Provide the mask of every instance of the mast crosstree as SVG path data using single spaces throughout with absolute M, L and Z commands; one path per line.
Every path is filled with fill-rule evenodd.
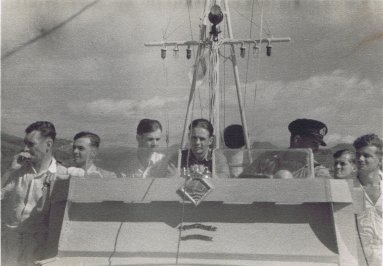
M 244 57 L 244 44 L 254 45 L 254 49 L 258 49 L 262 44 L 266 44 L 266 50 L 267 56 L 271 56 L 272 43 L 282 43 L 291 41 L 291 37 L 273 37 L 257 39 L 235 39 L 233 35 L 228 0 L 223 0 L 223 9 L 216 3 L 220 1 L 205 1 L 205 11 L 211 6 L 209 15 L 204 14 L 200 27 L 200 36 L 198 41 L 190 40 L 162 42 L 154 42 L 144 43 L 148 47 L 161 47 L 161 56 L 164 60 L 166 56 L 167 47 L 174 47 L 173 51 L 177 52 L 180 46 L 187 46 L 186 55 L 187 59 L 191 59 L 191 46 L 198 46 L 193 67 L 193 76 L 184 124 L 181 144 L 181 148 L 184 149 L 186 145 L 188 126 L 191 119 L 191 115 L 192 103 L 194 98 L 197 78 L 198 66 L 203 55 L 203 51 L 208 48 L 210 52 L 210 60 L 212 63 L 211 69 L 213 70 L 212 74 L 210 100 L 210 119 L 215 129 L 216 141 L 216 146 L 219 147 L 220 142 L 219 132 L 220 128 L 219 119 L 219 98 L 219 58 L 218 53 L 221 45 L 230 45 L 230 59 L 232 63 L 241 122 L 243 127 L 244 137 L 246 148 L 250 150 L 249 136 L 247 126 L 245 113 L 242 100 L 241 87 L 237 62 L 235 51 L 235 46 L 240 44 L 241 57 Z M 222 22 L 224 19 L 228 32 L 228 38 L 221 37 L 218 24 Z M 207 36 L 208 19 L 211 24 L 211 30 Z

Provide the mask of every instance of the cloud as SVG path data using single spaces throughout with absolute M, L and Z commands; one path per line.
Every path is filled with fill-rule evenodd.
M 333 134 L 329 134 L 329 135 L 325 137 L 325 141 L 330 144 L 333 143 L 333 144 L 340 143 L 353 143 L 353 142 L 356 138 L 355 136 L 347 135 L 346 136 L 339 134 L 335 133 Z
M 167 97 L 155 96 L 148 99 L 143 100 L 123 99 L 119 100 L 109 99 L 97 99 L 90 102 L 85 102 L 81 101 L 68 103 L 68 109 L 74 113 L 78 113 L 85 114 L 89 116 L 100 116 L 104 117 L 125 116 L 125 117 L 137 115 L 144 112 L 144 113 L 159 112 L 163 109 L 169 108 L 169 106 L 175 105 L 186 102 L 186 97 Z
M 260 80 L 257 84 L 253 83 L 246 84 L 247 90 L 245 99 L 248 124 L 250 134 L 254 140 L 265 140 L 286 145 L 288 137 L 287 124 L 293 120 L 299 118 L 308 118 L 315 119 L 325 122 L 329 129 L 329 134 L 335 134 L 329 137 L 330 142 L 352 142 L 358 136 L 371 132 L 379 133 L 383 131 L 381 102 L 383 98 L 383 93 L 380 87 L 372 84 L 369 80 L 356 75 L 352 75 L 339 69 L 331 73 L 313 76 L 307 79 L 287 82 Z M 232 113 L 238 113 L 235 89 L 230 88 L 231 93 L 226 95 L 226 108 L 232 110 Z M 254 90 L 257 86 L 255 102 L 254 99 Z M 239 121 L 238 116 L 235 117 L 237 123 Z
M 345 142 L 350 143 L 358 136 L 371 132 L 380 133 L 383 128 L 381 119 L 382 115 L 381 105 L 382 97 L 382 91 L 368 80 L 357 75 L 352 75 L 342 70 L 338 70 L 331 73 L 314 76 L 307 79 L 288 82 L 261 80 L 257 83 L 247 83 L 247 93 L 243 92 L 248 127 L 251 140 L 270 141 L 278 145 L 287 146 L 289 135 L 287 127 L 290 122 L 298 118 L 308 118 L 320 120 L 327 124 L 329 131 L 326 141 L 330 143 Z M 67 104 L 70 112 L 97 121 L 104 121 L 106 117 L 110 123 L 116 123 L 125 117 L 125 123 L 135 123 L 143 117 L 151 117 L 164 121 L 169 121 L 171 132 L 178 132 L 182 130 L 182 125 L 187 106 L 188 92 L 184 96 L 176 97 L 156 95 L 150 98 L 138 100 L 129 98 L 121 99 L 95 99 L 89 102 L 79 101 Z M 227 86 L 225 92 L 226 103 L 221 105 L 221 114 L 225 113 L 225 123 L 221 123 L 221 126 L 240 122 L 236 92 L 234 86 Z M 196 93 L 193 117 L 208 117 L 208 95 L 207 84 L 204 84 Z M 254 97 L 254 90 L 256 86 L 256 97 Z

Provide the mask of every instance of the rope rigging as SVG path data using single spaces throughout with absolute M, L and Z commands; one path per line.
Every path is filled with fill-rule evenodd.
M 247 90 L 248 72 L 249 66 L 250 52 L 248 52 L 247 57 L 246 70 L 245 79 L 244 96 L 243 103 L 244 101 L 244 108 L 246 112 L 246 98 Z M 254 2 L 255 2 L 254 0 L 252 1 L 251 18 L 251 22 L 253 21 L 254 13 Z M 250 27 L 249 36 L 250 40 L 252 37 L 252 29 L 253 23 L 250 23 Z M 248 51 L 250 51 L 250 42 L 248 45 Z
M 254 96 L 253 103 L 255 107 L 258 85 L 259 75 L 261 72 L 261 56 L 258 55 L 256 68 L 255 75 L 256 76 L 254 88 Z M 261 11 L 260 22 L 260 26 L 259 39 L 262 39 L 263 29 L 263 24 L 264 18 L 263 20 L 264 10 L 264 0 L 262 0 Z M 255 116 L 251 121 L 251 128 L 254 128 L 255 126 Z M 258 54 L 261 54 L 262 50 L 262 45 L 260 45 Z M 270 35 L 271 33 L 269 27 L 268 26 L 268 31 Z M 259 1 L 257 0 L 258 5 L 259 5 Z
M 217 136 L 215 146 L 219 148 L 221 139 L 220 115 L 219 108 L 223 98 L 224 111 L 223 115 L 224 125 L 226 126 L 226 64 L 227 58 L 231 61 L 233 68 L 234 79 L 240 115 L 243 128 L 246 148 L 250 151 L 250 148 L 244 106 L 243 102 L 246 102 L 246 94 L 250 56 L 247 56 L 245 90 L 245 95 L 242 96 L 239 76 L 238 65 L 235 52 L 235 46 L 240 45 L 241 57 L 245 57 L 245 44 L 253 45 L 255 50 L 263 44 L 267 43 L 267 55 L 271 56 L 271 43 L 289 42 L 291 38 L 287 37 L 276 38 L 272 37 L 256 40 L 252 39 L 254 19 L 254 12 L 255 0 L 252 1 L 252 13 L 250 21 L 250 26 L 249 39 L 234 39 L 228 4 L 228 0 L 223 1 L 223 10 L 217 3 L 222 1 L 209 0 L 205 0 L 202 21 L 201 19 L 199 40 L 193 41 L 193 32 L 191 26 L 191 14 L 190 7 L 191 1 L 187 2 L 190 33 L 192 40 L 182 41 L 145 43 L 145 46 L 161 46 L 161 58 L 166 59 L 166 46 L 174 46 L 177 51 L 179 46 L 186 46 L 186 58 L 191 59 L 194 46 L 198 47 L 197 51 L 194 55 L 194 61 L 192 75 L 191 86 L 183 130 L 181 145 L 181 150 L 187 149 L 186 166 L 188 167 L 190 155 L 190 147 L 187 145 L 188 135 L 190 144 L 192 134 L 187 134 L 189 126 L 195 115 L 195 108 L 199 100 L 200 117 L 203 117 L 203 105 L 200 86 L 205 78 L 206 72 L 209 79 L 207 93 L 209 98 L 208 105 L 208 117 L 214 128 L 214 133 Z M 178 238 L 176 260 L 176 265 L 178 265 L 179 255 L 182 237 L 182 231 L 185 212 L 184 197 L 182 203 L 182 208 Z M 219 87 L 219 57 L 224 58 L 223 63 L 224 76 L 223 77 L 223 88 Z M 225 17 L 226 26 L 223 34 L 223 38 L 219 36 L 221 32 L 218 24 L 222 22 Z M 263 33 L 263 1 L 262 3 L 262 10 L 260 32 L 260 37 Z M 165 61 L 163 65 L 165 78 L 168 84 Z M 230 46 L 230 56 L 226 56 L 226 45 Z M 208 23 L 207 19 L 211 22 L 210 35 L 208 35 Z M 163 34 L 167 38 L 167 34 L 169 27 L 169 22 Z M 258 65 L 257 70 L 261 68 L 260 57 L 258 55 Z M 257 81 L 254 86 L 256 86 L 254 94 L 256 95 Z M 181 160 L 184 153 L 180 152 Z M 198 91 L 198 98 L 196 99 L 196 91 Z M 210 11 L 208 15 L 207 10 L 210 6 Z M 226 37 L 226 30 L 227 29 L 228 37 Z M 222 45 L 224 50 L 221 52 Z M 251 162 L 251 154 L 249 156 Z M 222 89 L 223 93 L 220 95 Z

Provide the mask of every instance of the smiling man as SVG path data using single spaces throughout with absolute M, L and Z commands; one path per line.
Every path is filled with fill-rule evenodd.
M 112 172 L 110 172 L 95 166 L 94 161 L 96 159 L 101 141 L 99 136 L 97 134 L 90 132 L 79 132 L 74 136 L 73 151 L 72 149 L 74 164 L 75 162 L 76 167 L 81 168 L 84 172 L 84 177 L 109 178 L 114 178 L 117 176 Z M 67 169 L 71 172 L 72 169 Z
M 353 179 L 355 178 L 356 170 L 355 157 L 355 153 L 349 150 L 345 149 L 338 151 L 334 153 L 333 158 L 334 156 L 334 177 L 337 179 Z
M 26 127 L 24 140 L 25 146 L 23 151 L 15 155 L 11 164 L 5 174 L 9 178 L 6 184 L 1 191 L 1 197 L 4 202 L 2 221 L 2 265 L 32 265 L 34 260 L 38 260 L 43 258 L 48 234 L 50 199 L 51 192 L 56 180 L 68 178 L 67 169 L 57 162 L 52 155 L 52 149 L 56 134 L 55 126 L 50 122 L 46 121 L 38 121 Z
M 357 222 L 358 230 L 362 245 L 364 255 L 369 265 L 382 265 L 382 196 L 382 187 L 383 173 L 381 168 L 382 166 L 382 157 L 383 153 L 382 149 L 383 145 L 382 141 L 376 134 L 369 134 L 360 137 L 355 140 L 353 144 L 356 150 L 356 159 L 358 171 L 357 175 L 363 194 L 363 211 L 357 214 Z

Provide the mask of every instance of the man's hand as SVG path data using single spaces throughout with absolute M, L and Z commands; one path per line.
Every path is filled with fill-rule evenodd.
M 18 170 L 21 168 L 25 165 L 29 163 L 30 163 L 31 156 L 30 153 L 26 152 L 21 152 L 17 154 L 13 157 L 13 159 L 10 168 L 7 170 L 14 171 Z

